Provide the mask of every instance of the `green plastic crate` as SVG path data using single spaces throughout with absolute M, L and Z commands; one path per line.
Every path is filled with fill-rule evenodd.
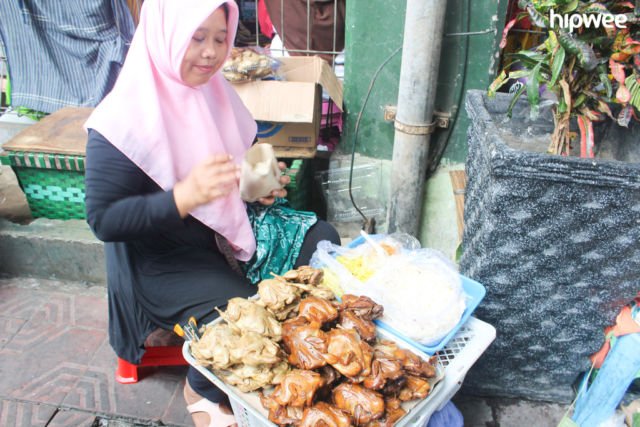
M 85 219 L 85 214 L 84 157 L 56 154 L 9 151 L 6 155 L 21 185 L 34 218 L 41 217 L 53 219 Z

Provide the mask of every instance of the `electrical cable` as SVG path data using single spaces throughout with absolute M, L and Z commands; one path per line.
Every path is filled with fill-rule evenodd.
M 440 163 L 453 133 L 459 117 L 465 85 L 466 85 L 467 69 L 469 54 L 470 31 L 471 21 L 471 0 L 466 0 L 466 32 L 464 48 L 464 60 L 462 61 L 463 67 L 461 75 L 462 77 L 456 103 L 457 107 L 456 112 L 450 124 L 448 132 L 444 141 L 439 146 L 434 148 L 434 154 L 430 156 L 428 163 L 428 167 L 426 172 L 425 181 L 432 177 Z
M 350 163 L 349 182 L 348 190 L 351 203 L 363 219 L 364 220 L 363 229 L 373 227 L 372 221 L 365 215 L 357 205 L 354 199 L 352 191 L 353 172 L 355 159 L 356 146 L 360 122 L 365 108 L 374 85 L 377 79 L 379 74 L 387 63 L 397 54 L 402 50 L 402 45 L 395 50 L 382 62 L 373 75 L 371 80 L 356 121 L 354 129 L 354 134 L 352 150 Z M 369 227 L 368 224 L 372 224 Z

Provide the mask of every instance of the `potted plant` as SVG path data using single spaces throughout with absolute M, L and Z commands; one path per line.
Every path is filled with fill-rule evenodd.
M 471 124 L 468 134 L 469 149 L 466 166 L 465 223 L 460 272 L 486 285 L 487 294 L 476 315 L 497 327 L 497 339 L 464 379 L 469 393 L 512 396 L 568 402 L 575 396 L 571 385 L 580 372 L 589 368 L 588 356 L 598 350 L 603 341 L 602 328 L 612 323 L 620 308 L 639 291 L 640 273 L 640 127 L 638 123 L 640 60 L 638 19 L 629 1 L 536 0 L 520 2 L 525 14 L 545 34 L 538 46 L 508 56 L 505 69 L 487 91 L 468 91 L 466 105 Z M 554 14 L 613 16 L 625 14 L 628 28 L 573 28 L 573 33 L 550 26 L 551 9 Z M 521 79 L 514 94 L 498 93 L 499 88 Z
M 519 0 L 519 7 L 525 11 L 506 25 L 500 46 L 504 48 L 509 30 L 521 19 L 527 18 L 546 33 L 544 41 L 533 49 L 510 54 L 505 67 L 489 88 L 489 95 L 494 96 L 497 90 L 510 81 L 521 79 L 527 81 L 514 94 L 513 103 L 525 92 L 530 106 L 531 118 L 537 117 L 541 100 L 540 93 L 543 89 L 554 95 L 553 117 L 555 125 L 548 152 L 555 154 L 570 154 L 571 141 L 570 120 L 575 117 L 579 125 L 581 157 L 594 157 L 594 140 L 593 123 L 610 120 L 626 128 L 632 118 L 640 120 L 640 22 L 635 13 L 635 5 L 629 1 L 596 2 L 581 0 Z

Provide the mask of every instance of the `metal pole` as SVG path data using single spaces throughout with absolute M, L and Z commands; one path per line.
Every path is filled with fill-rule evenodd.
M 407 0 L 403 48 L 400 76 L 391 171 L 391 194 L 387 220 L 389 232 L 403 232 L 417 236 L 421 217 L 430 135 L 434 127 L 432 123 L 438 70 L 447 0 Z

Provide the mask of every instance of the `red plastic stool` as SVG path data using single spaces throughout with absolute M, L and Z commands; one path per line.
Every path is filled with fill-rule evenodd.
M 136 365 L 117 357 L 116 381 L 122 384 L 130 384 L 138 382 L 138 368 L 145 366 L 179 366 L 188 364 L 182 355 L 182 346 L 161 346 L 157 347 L 147 347 L 140 363 Z

